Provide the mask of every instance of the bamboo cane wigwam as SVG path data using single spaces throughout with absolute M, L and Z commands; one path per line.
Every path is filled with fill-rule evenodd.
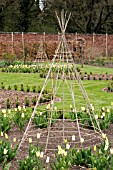
M 44 146 L 43 152 L 53 158 L 54 156 L 53 151 L 57 151 L 57 146 L 62 144 L 66 138 L 71 147 L 76 147 L 78 148 L 94 146 L 96 142 L 101 143 L 101 130 L 98 121 L 95 117 L 94 111 L 89 99 L 86 91 L 81 80 L 71 53 L 65 38 L 65 33 L 71 14 L 67 18 L 67 13 L 64 14 L 64 11 L 61 12 L 61 18 L 56 14 L 59 24 L 61 31 L 61 37 L 53 59 L 44 83 L 38 99 L 33 111 L 30 119 L 22 138 L 20 142 L 18 152 L 21 156 L 25 151 L 25 147 L 27 151 L 28 145 L 28 138 L 32 138 L 34 145 L 37 141 L 36 133 L 40 133 L 41 135 L 40 139 L 38 139 L 39 146 Z M 39 102 L 41 97 L 44 90 L 48 84 L 51 85 L 51 89 L 52 97 L 50 102 L 45 109 L 39 110 Z M 41 129 L 42 128 L 37 128 L 33 121 L 36 114 L 40 112 L 45 112 L 43 111 L 47 111 L 48 115 L 48 119 L 47 128 Z M 87 109 L 87 113 L 90 119 L 91 125 L 86 124 L 83 128 L 82 121 L 79 116 L 80 111 L 82 106 L 83 106 Z M 56 74 L 56 79 L 52 78 L 54 73 L 53 72 L 54 65 L 58 66 L 58 71 Z M 75 116 L 76 120 L 74 121 L 67 117 L 67 114 L 73 112 Z M 59 99 L 60 108 L 56 108 L 56 96 L 60 96 L 60 101 Z M 61 112 L 61 116 L 58 118 L 54 118 L 54 115 Z M 77 98 L 81 98 L 81 104 L 77 102 Z M 59 80 L 59 75 L 61 71 L 62 71 L 62 76 Z M 75 140 L 71 140 L 73 135 L 75 136 Z M 69 80 L 65 79 L 68 73 Z M 65 72 L 65 68 L 67 68 L 67 73 Z M 59 65 L 62 66 L 62 70 L 60 68 Z M 79 90 L 79 95 L 77 94 Z M 72 106 L 70 109 L 70 105 Z M 43 124 L 47 122 L 43 122 Z M 72 78 L 73 75 L 73 80 Z

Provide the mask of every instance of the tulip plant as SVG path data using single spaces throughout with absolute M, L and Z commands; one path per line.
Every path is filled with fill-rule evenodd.
M 18 164 L 19 166 L 18 170 L 26 170 L 30 169 L 35 170 L 42 170 L 42 162 L 41 158 L 42 159 L 44 155 L 43 156 L 42 148 L 40 148 L 39 149 L 38 144 L 35 146 L 31 144 L 29 144 L 29 150 L 28 155 L 24 157 L 24 160 L 18 160 Z M 29 139 L 29 143 L 33 143 L 31 141 L 33 140 L 30 140 L 31 138 Z
M 6 110 L 4 109 L 3 109 L 1 114 L 0 112 L 0 132 L 6 132 L 7 133 L 11 128 L 12 121 L 10 119 L 8 115 Z
M 27 115 L 25 107 L 21 108 L 23 107 L 18 106 L 18 108 L 15 108 L 15 113 L 13 117 L 14 124 L 17 126 L 19 126 L 21 131 L 23 130 L 25 124 L 28 120 L 28 115 Z
M 47 127 L 48 123 L 48 112 L 46 111 L 44 112 L 40 112 L 36 114 L 35 113 L 34 122 L 36 126 L 36 127 L 40 128 L 44 128 Z
M 112 147 L 110 150 L 110 145 L 108 141 L 107 136 L 103 141 L 101 145 L 96 145 L 92 148 L 84 149 L 86 148 L 76 149 L 74 146 L 73 148 L 68 150 L 68 147 L 67 149 L 60 146 L 58 146 L 58 152 L 56 154 L 56 160 L 55 162 L 50 164 L 51 165 L 51 169 L 54 170 L 62 169 L 63 170 L 69 170 L 71 166 L 75 165 L 85 167 L 90 169 L 101 170 L 106 170 L 108 169 L 113 170 L 113 151 Z
M 2 168 L 4 169 L 9 166 L 11 166 L 11 162 L 10 161 L 16 156 L 16 152 L 18 147 L 17 143 L 12 149 L 12 146 L 10 142 L 6 139 L 2 139 L 1 141 L 0 139 L 0 163 L 2 163 Z
M 81 107 L 81 111 L 77 112 L 76 113 L 72 107 L 71 108 L 71 109 L 69 113 L 69 115 L 72 121 L 76 121 L 77 117 L 80 120 L 83 126 L 84 126 L 86 122 L 87 124 L 90 128 L 92 128 L 94 124 L 95 128 L 95 130 L 99 130 L 98 129 L 97 121 L 99 123 L 101 130 L 106 130 L 111 122 L 112 124 L 113 122 L 113 111 L 112 107 L 111 109 L 103 107 L 101 110 L 101 112 L 96 114 L 93 116 L 92 110 L 90 110 L 90 116 L 88 112 L 88 111 L 85 107 Z M 91 114 L 91 118 L 90 117 Z M 92 118 L 92 120 L 90 119 Z

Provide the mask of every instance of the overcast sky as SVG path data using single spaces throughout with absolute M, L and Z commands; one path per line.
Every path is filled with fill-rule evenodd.
M 44 7 L 43 3 L 43 0 L 39 0 L 39 6 L 42 11 Z

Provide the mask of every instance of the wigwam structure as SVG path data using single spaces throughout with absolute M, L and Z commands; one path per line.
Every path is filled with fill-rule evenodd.
M 59 24 L 61 31 L 61 38 L 58 43 L 58 45 L 51 63 L 41 91 L 37 101 L 36 106 L 35 106 L 28 124 L 22 138 L 20 142 L 18 151 L 20 150 L 21 152 L 27 148 L 29 138 L 32 138 L 34 145 L 37 141 L 36 134 L 42 134 L 38 140 L 39 146 L 44 146 L 43 150 L 45 154 L 52 156 L 53 151 L 57 150 L 57 146 L 62 144 L 66 139 L 71 147 L 76 146 L 77 148 L 93 146 L 97 143 L 101 142 L 101 130 L 98 122 L 97 117 L 94 112 L 94 108 L 90 102 L 86 91 L 81 80 L 79 73 L 77 70 L 76 66 L 66 40 L 65 33 L 68 22 L 70 18 L 71 14 L 67 17 L 67 13 L 64 14 L 63 10 L 60 17 L 56 14 Z M 51 100 L 46 107 L 40 107 L 40 100 L 43 93 L 46 88 L 49 88 L 51 92 Z M 37 119 L 43 121 L 38 121 L 38 126 L 33 121 Z M 80 102 L 78 102 L 78 98 Z

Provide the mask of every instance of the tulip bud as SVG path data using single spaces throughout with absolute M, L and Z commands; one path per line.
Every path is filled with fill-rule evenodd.
M 46 163 L 49 163 L 50 158 L 48 157 L 50 156 L 47 156 L 46 161 Z
M 28 142 L 29 140 L 29 143 L 32 143 L 32 138 L 29 138 Z
M 72 136 L 72 141 L 75 141 L 75 135 Z
M 1 130 L 1 137 L 3 137 L 3 132 Z
M 40 157 L 40 151 L 37 151 L 36 154 L 37 157 Z
M 81 138 L 80 141 L 82 144 L 84 142 L 84 138 Z
M 5 139 L 8 139 L 8 136 L 5 132 Z
M 37 133 L 37 139 L 41 138 L 40 137 L 40 133 Z
M 4 153 L 3 151 L 4 155 L 6 155 L 8 151 L 5 147 L 4 149 Z
M 113 148 L 110 148 L 110 152 L 113 156 Z
M 42 151 L 40 154 L 40 158 L 43 158 L 44 154 Z
M 13 138 L 13 142 L 16 142 L 16 138 L 17 137 Z
M 96 144 L 94 147 L 94 151 L 96 151 Z
M 67 148 L 69 151 L 70 147 L 70 146 L 67 142 L 66 146 L 66 150 Z

